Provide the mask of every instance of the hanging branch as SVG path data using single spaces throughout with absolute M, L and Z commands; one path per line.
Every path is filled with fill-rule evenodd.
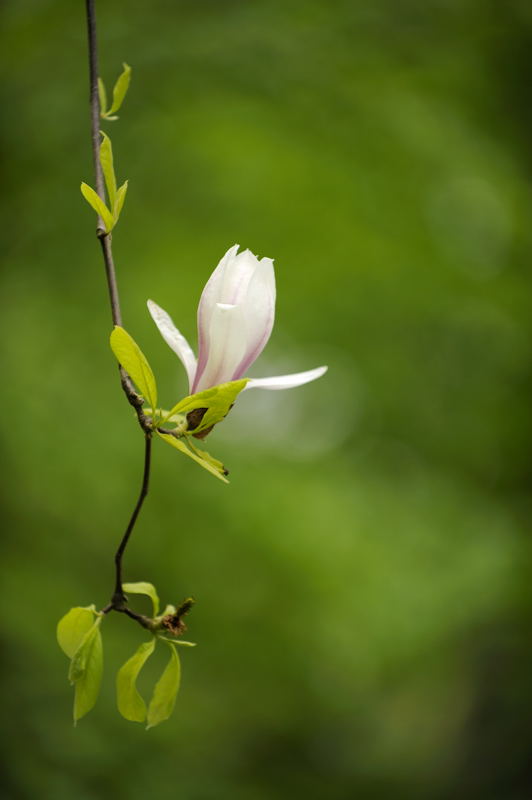
M 143 477 L 139 496 L 128 525 L 115 554 L 115 588 L 110 604 L 103 609 L 104 614 L 114 610 L 126 613 L 144 625 L 141 617 L 126 607 L 126 599 L 122 587 L 122 559 L 136 521 L 148 492 L 151 460 L 151 445 L 152 429 L 151 420 L 142 410 L 143 398 L 134 390 L 130 377 L 121 365 L 119 366 L 121 385 L 128 402 L 132 405 L 136 412 L 139 424 L 144 432 L 145 440 L 145 451 Z M 100 104 L 98 84 L 98 57 L 95 7 L 94 0 L 86 0 L 86 7 L 88 38 L 91 134 L 96 191 L 98 196 L 105 204 L 104 177 L 100 157 Z M 99 215 L 96 233 L 101 245 L 107 281 L 113 323 L 116 327 L 122 325 L 121 308 L 112 249 L 112 233 L 106 229 L 102 219 Z
M 246 388 L 289 389 L 319 378 L 327 370 L 325 366 L 290 375 L 251 379 L 243 375 L 260 353 L 270 335 L 274 317 L 275 283 L 272 259 L 264 258 L 260 261 L 248 250 L 238 253 L 238 244 L 230 249 L 219 264 L 223 269 L 223 288 L 220 284 L 220 267 L 212 274 L 199 306 L 200 351 L 198 359 L 167 313 L 153 302 L 148 300 L 149 311 L 165 340 L 184 363 L 188 373 L 190 394 L 166 410 L 159 404 L 156 380 L 148 361 L 137 343 L 123 327 L 112 245 L 112 232 L 119 219 L 128 187 L 127 181 L 118 187 L 114 170 L 111 139 L 100 129 L 100 120 L 114 121 L 128 89 L 131 71 L 127 63 L 113 88 L 112 102 L 108 107 L 105 87 L 98 74 L 95 0 L 86 0 L 89 57 L 91 136 L 96 190 L 82 182 L 81 194 L 97 214 L 97 236 L 103 254 L 113 325 L 109 344 L 118 361 L 121 386 L 128 402 L 134 409 L 144 437 L 144 463 L 140 491 L 129 521 L 115 554 L 115 584 L 110 602 L 99 612 L 94 605 L 73 607 L 59 621 L 57 629 L 58 643 L 70 660 L 69 679 L 74 686 L 74 721 L 83 717 L 95 704 L 101 683 L 103 666 L 101 624 L 108 612 L 117 611 L 130 617 L 152 634 L 119 669 L 116 684 L 118 709 L 124 718 L 152 727 L 167 719 L 172 712 L 180 683 L 180 664 L 177 645 L 195 646 L 178 638 L 187 629 L 183 619 L 195 601 L 187 597 L 178 607 L 168 604 L 160 613 L 159 597 L 154 585 L 148 582 L 122 583 L 123 557 L 149 489 L 152 439 L 154 434 L 224 483 L 228 483 L 227 470 L 221 461 L 199 448 L 194 440 L 202 439 L 228 415 L 237 397 Z M 159 642 L 170 651 L 170 659 L 155 686 L 148 707 L 135 686 L 139 673 Z M 125 592 L 149 597 L 152 604 L 152 617 L 144 616 L 129 608 Z M 225 352 L 219 344 L 227 338 L 228 326 L 236 325 L 244 348 L 242 353 Z M 214 315 L 217 327 L 216 344 L 206 334 Z M 239 305 L 228 304 L 224 292 L 239 299 Z

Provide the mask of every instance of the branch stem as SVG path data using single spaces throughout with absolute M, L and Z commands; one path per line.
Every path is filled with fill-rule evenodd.
M 145 415 L 142 409 L 143 399 L 135 390 L 127 372 L 119 366 L 121 386 L 128 401 L 136 411 L 139 424 L 144 433 L 145 441 L 144 469 L 140 493 L 127 527 L 115 555 L 115 589 L 110 603 L 103 609 L 103 613 L 115 610 L 127 614 L 145 627 L 145 618 L 128 608 L 122 586 L 122 559 L 129 540 L 145 498 L 148 492 L 151 460 L 151 445 L 152 427 L 150 418 Z M 105 202 L 105 191 L 103 171 L 100 161 L 100 107 L 98 85 L 98 52 L 95 7 L 95 0 L 86 0 L 86 10 L 88 41 L 90 102 L 91 138 L 96 190 L 100 198 Z M 105 231 L 103 220 L 99 217 L 96 234 L 100 241 L 106 275 L 113 325 L 122 326 L 122 319 L 117 281 L 112 249 L 112 236 Z
M 86 7 L 88 42 L 89 70 L 90 106 L 91 120 L 91 132 L 92 150 L 95 175 L 96 191 L 100 198 L 105 202 L 104 182 L 103 173 L 99 158 L 100 138 L 100 106 L 98 88 L 98 51 L 94 0 L 86 0 Z M 98 235 L 105 234 L 104 225 L 99 217 L 98 228 Z
M 97 233 L 100 240 L 106 273 L 113 325 L 118 326 L 122 326 L 122 320 L 119 295 L 115 268 L 112 250 L 112 237 L 110 233 L 100 232 L 99 228 Z M 98 165 L 101 167 L 98 155 Z
M 122 586 L 122 559 L 130 537 L 141 509 L 144 501 L 148 493 L 151 461 L 151 445 L 152 439 L 150 433 L 145 433 L 145 449 L 143 474 L 141 487 L 138 499 L 125 532 L 122 538 L 115 555 L 115 588 L 112 600 L 113 607 L 118 610 L 124 610 L 126 599 Z

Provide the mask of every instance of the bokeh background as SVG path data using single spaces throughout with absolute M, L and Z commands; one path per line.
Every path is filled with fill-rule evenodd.
M 207 444 L 232 469 L 228 488 L 161 443 L 156 448 L 151 492 L 126 557 L 127 579 L 154 581 L 165 603 L 196 596 L 187 636 L 200 646 L 182 653 L 183 686 L 173 718 L 151 732 L 121 719 L 115 708 L 113 675 L 144 637 L 137 625 L 115 614 L 104 622 L 105 672 L 100 702 L 74 731 L 66 660 L 55 643 L 55 624 L 71 605 L 106 604 L 112 585 L 112 555 L 138 493 L 143 440 L 120 390 L 108 342 L 110 316 L 93 215 L 78 193 L 81 179 L 91 182 L 84 3 L 67 0 L 18 0 L 3 5 L 4 202 L 3 209 L 2 395 L 4 527 L 3 596 L 6 798 L 208 800 L 399 798 L 523 800 L 532 796 L 532 756 L 530 476 L 531 328 L 532 6 L 525 0 L 165 0 L 98 3 L 101 73 L 109 87 L 126 59 L 135 71 L 119 122 L 105 126 L 113 140 L 118 177 L 131 183 L 114 242 L 125 324 L 151 359 L 167 405 L 186 393 L 184 372 L 155 329 L 144 304 L 150 296 L 169 310 L 185 335 L 195 342 L 195 310 L 202 286 L 224 251 L 235 242 L 277 260 L 278 320 L 270 344 L 251 374 L 260 376 L 330 364 L 326 379 L 289 393 L 247 392 Z M 146 692 L 164 663 L 161 653 L 141 683 Z

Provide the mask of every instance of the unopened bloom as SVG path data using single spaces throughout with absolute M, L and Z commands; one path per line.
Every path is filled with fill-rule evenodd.
M 149 311 L 165 341 L 181 360 L 188 376 L 190 394 L 197 393 L 222 383 L 238 380 L 246 375 L 247 371 L 263 350 L 270 336 L 274 322 L 276 290 L 272 258 L 259 259 L 248 250 L 238 253 L 238 245 L 234 245 L 224 256 L 205 285 L 198 308 L 198 356 L 197 360 L 190 346 L 166 312 L 152 301 L 148 301 Z M 245 388 L 286 389 L 301 385 L 321 377 L 327 370 L 326 365 L 311 370 L 293 374 L 249 380 Z

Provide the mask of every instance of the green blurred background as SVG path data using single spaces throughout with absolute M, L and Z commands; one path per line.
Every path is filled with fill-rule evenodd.
M 188 636 L 200 646 L 182 653 L 183 683 L 173 719 L 150 732 L 118 717 L 113 675 L 144 637 L 137 625 L 115 614 L 104 622 L 105 680 L 97 707 L 73 730 L 66 660 L 55 643 L 55 623 L 71 605 L 106 604 L 112 585 L 112 556 L 139 489 L 142 438 L 120 390 L 108 342 L 110 316 L 93 215 L 78 193 L 81 179 L 92 182 L 84 11 L 82 0 L 16 0 L 3 6 L 4 199 L 2 308 L 5 548 L 3 557 L 4 713 L 8 798 L 207 800 L 405 798 L 523 800 L 532 796 L 531 547 L 529 538 L 531 297 L 532 7 L 526 0 L 162 0 L 98 3 L 101 73 L 111 86 L 125 59 L 134 67 L 132 85 L 118 122 L 105 126 L 113 140 L 118 178 L 130 180 L 128 200 L 114 238 L 125 325 L 149 355 L 167 405 L 186 393 L 184 372 L 150 320 L 144 303 L 149 296 L 169 310 L 185 335 L 195 344 L 195 312 L 202 286 L 224 251 L 235 242 L 275 259 L 278 289 L 277 323 L 270 344 L 251 374 L 260 376 L 330 364 L 326 379 L 289 393 L 247 392 L 207 444 L 231 469 L 231 486 L 224 486 L 162 443 L 155 449 L 152 489 L 125 560 L 128 580 L 152 580 L 166 603 L 196 596 Z

